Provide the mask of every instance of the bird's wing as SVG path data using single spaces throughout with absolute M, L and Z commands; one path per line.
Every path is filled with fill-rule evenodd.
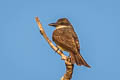
M 56 30 L 53 32 L 53 36 L 52 37 L 54 42 L 61 47 L 67 51 L 68 51 L 72 50 L 70 51 L 75 52 L 79 50 L 79 43 L 76 33 L 75 35 L 73 31 L 75 30 L 71 29 L 67 29 L 67 28 L 63 30 L 61 29 Z
M 76 47 L 78 51 L 79 53 L 80 51 L 80 45 L 77 35 L 74 30 L 73 28 L 72 34 L 74 41 L 75 45 L 76 43 Z

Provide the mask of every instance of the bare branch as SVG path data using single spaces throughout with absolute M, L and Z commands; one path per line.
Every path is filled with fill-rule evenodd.
M 66 72 L 62 78 L 60 79 L 63 80 L 70 80 L 72 77 L 73 70 L 74 66 L 71 62 L 71 59 L 66 56 L 60 51 L 59 51 L 57 47 L 53 45 L 53 42 L 52 44 L 51 39 L 50 41 L 46 34 L 43 28 L 41 23 L 40 22 L 39 18 L 37 17 L 35 18 L 37 23 L 40 30 L 41 35 L 42 35 L 51 47 L 51 48 L 55 51 L 61 56 L 64 61 L 65 59 L 66 68 Z
M 75 65 L 71 63 L 71 59 L 69 58 L 66 59 L 68 60 L 65 60 L 66 69 L 66 73 L 64 75 L 61 79 L 62 80 L 70 80 L 72 77 L 74 66 Z

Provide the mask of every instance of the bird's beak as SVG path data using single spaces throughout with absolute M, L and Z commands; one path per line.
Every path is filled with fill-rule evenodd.
M 57 23 L 51 23 L 47 25 L 52 26 L 56 27 L 57 25 Z

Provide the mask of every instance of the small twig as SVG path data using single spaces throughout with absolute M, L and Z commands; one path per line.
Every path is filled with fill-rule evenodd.
M 50 41 L 46 34 L 42 26 L 38 17 L 35 18 L 37 23 L 40 30 L 41 35 L 42 35 L 51 47 L 51 48 L 59 54 L 62 58 L 64 61 L 67 57 L 60 51 L 59 51 L 57 47 L 53 45 L 53 42 L 52 44 L 51 39 Z
M 70 58 L 69 58 L 66 56 L 60 51 L 59 51 L 57 47 L 53 45 L 53 42 L 52 44 L 51 39 L 50 41 L 46 34 L 42 26 L 38 17 L 37 17 L 35 18 L 37 23 L 40 30 L 41 35 L 42 35 L 51 47 L 54 51 L 55 51 L 61 56 L 64 61 L 65 59 L 66 68 L 66 72 L 62 78 L 60 79 L 63 80 L 70 80 L 72 77 L 73 70 L 74 66 L 71 62 Z

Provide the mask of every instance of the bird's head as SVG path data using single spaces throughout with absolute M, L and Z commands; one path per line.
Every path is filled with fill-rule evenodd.
M 58 19 L 56 23 L 50 23 L 49 26 L 52 26 L 58 28 L 56 27 L 63 26 L 70 26 L 71 24 L 68 20 L 67 18 L 60 18 L 62 19 Z

